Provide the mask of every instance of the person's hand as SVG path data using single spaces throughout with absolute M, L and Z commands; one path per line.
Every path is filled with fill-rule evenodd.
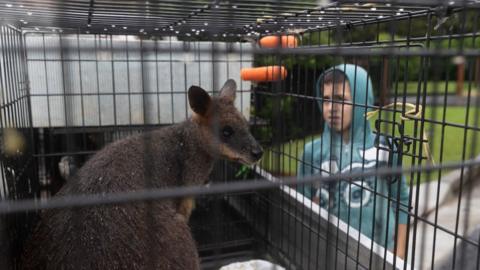
M 320 202 L 320 198 L 318 196 L 314 196 L 312 199 L 313 202 L 317 204 L 321 203 Z

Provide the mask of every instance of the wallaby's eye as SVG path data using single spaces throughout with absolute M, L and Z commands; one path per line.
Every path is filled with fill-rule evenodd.
M 233 128 L 232 127 L 227 125 L 228 126 L 223 127 L 222 132 L 223 137 L 228 138 L 232 136 L 234 132 Z

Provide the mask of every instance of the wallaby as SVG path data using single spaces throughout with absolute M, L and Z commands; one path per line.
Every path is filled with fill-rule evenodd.
M 197 86 L 191 86 L 188 91 L 189 104 L 193 112 L 192 117 L 181 123 L 124 139 L 110 144 L 93 156 L 59 192 L 57 196 L 76 194 L 93 194 L 123 192 L 150 188 L 166 188 L 178 186 L 201 185 L 206 183 L 213 168 L 215 160 L 222 158 L 246 164 L 253 164 L 261 158 L 263 150 L 250 133 L 248 123 L 240 112 L 234 106 L 236 87 L 235 81 L 230 79 L 223 86 L 218 96 L 211 97 L 206 91 Z M 182 270 L 199 269 L 199 259 L 197 249 L 188 226 L 188 219 L 193 204 L 190 198 L 124 204 L 67 209 L 49 210 L 43 213 L 29 240 L 27 240 L 20 264 L 23 269 L 174 269 Z

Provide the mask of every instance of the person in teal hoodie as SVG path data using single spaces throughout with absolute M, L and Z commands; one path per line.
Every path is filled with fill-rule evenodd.
M 372 84 L 367 72 L 359 66 L 348 64 L 341 64 L 324 72 L 318 79 L 316 85 L 316 92 L 319 108 L 324 120 L 324 125 L 321 137 L 306 144 L 298 168 L 298 177 L 317 174 L 326 175 L 355 172 L 378 168 L 385 166 L 400 166 L 398 161 L 402 159 L 390 149 L 385 137 L 375 135 L 372 131 L 366 116 L 367 111 L 373 106 L 373 95 Z M 397 256 L 404 258 L 405 251 L 409 196 L 408 187 L 403 176 L 392 176 L 388 177 L 367 177 L 360 179 L 349 179 L 320 184 L 304 185 L 298 186 L 298 191 L 324 208 L 377 243 L 393 251 L 396 242 Z

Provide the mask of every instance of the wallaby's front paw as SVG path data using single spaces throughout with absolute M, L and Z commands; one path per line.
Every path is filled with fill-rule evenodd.
M 179 204 L 177 209 L 177 213 L 183 216 L 187 222 L 189 219 L 192 211 L 193 211 L 195 204 L 194 198 L 192 197 L 182 198 Z

